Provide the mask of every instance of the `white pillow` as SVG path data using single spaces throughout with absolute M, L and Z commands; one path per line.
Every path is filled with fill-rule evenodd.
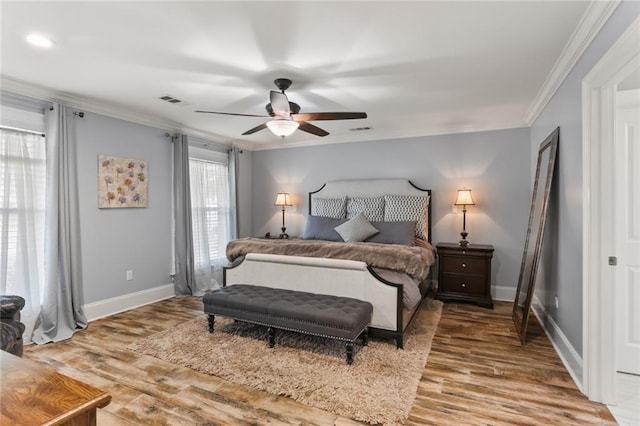
M 359 213 L 354 217 L 346 222 L 334 228 L 336 232 L 340 235 L 345 242 L 359 242 L 363 241 L 379 232 L 366 218 L 363 213 Z
M 346 209 L 346 216 L 348 219 L 354 217 L 359 213 L 362 212 L 369 221 L 382 222 L 384 219 L 384 196 L 379 197 L 365 198 L 348 198 Z
M 428 241 L 428 209 L 430 200 L 429 196 L 397 195 L 385 195 L 385 209 L 384 222 L 411 221 L 416 221 L 416 236 Z
M 345 218 L 346 212 L 346 197 L 341 198 L 312 198 L 312 210 L 311 215 L 341 219 Z

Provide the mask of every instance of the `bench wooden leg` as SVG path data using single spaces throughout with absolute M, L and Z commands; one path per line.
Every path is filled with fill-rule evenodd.
M 213 314 L 209 314 L 208 317 L 208 322 L 209 332 L 212 333 L 214 332 L 214 320 L 215 318 Z
M 347 360 L 347 364 L 351 365 L 353 362 L 353 355 L 354 347 L 353 342 L 349 341 L 347 341 L 345 345 L 346 349 Z
M 364 346 L 368 346 L 368 328 L 365 328 L 361 335 L 362 341 L 362 345 Z
M 268 344 L 269 348 L 273 348 L 275 344 L 275 329 L 272 327 L 268 327 Z

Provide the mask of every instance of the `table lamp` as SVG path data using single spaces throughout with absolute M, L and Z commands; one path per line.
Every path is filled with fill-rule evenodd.
M 285 219 L 285 206 L 292 206 L 289 193 L 278 193 L 274 205 L 277 206 L 282 206 L 282 226 L 281 228 L 282 232 L 279 236 L 279 238 L 284 239 L 288 238 L 288 234 L 286 234 Z
M 463 205 L 463 229 L 461 233 L 462 238 L 459 242 L 459 246 L 465 247 L 469 245 L 469 241 L 466 238 L 468 234 L 466 231 L 466 205 L 475 205 L 471 195 L 471 189 L 460 189 L 458 191 L 457 198 L 454 205 Z

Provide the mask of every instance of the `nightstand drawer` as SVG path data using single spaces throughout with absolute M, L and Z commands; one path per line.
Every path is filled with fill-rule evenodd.
M 448 292 L 475 295 L 483 295 L 485 292 L 485 281 L 484 277 L 459 275 L 449 274 L 445 274 L 442 284 L 443 288 L 437 290 Z
M 475 275 L 484 275 L 486 272 L 486 266 L 487 264 L 486 259 L 466 256 L 445 256 L 442 260 L 443 273 L 455 273 Z

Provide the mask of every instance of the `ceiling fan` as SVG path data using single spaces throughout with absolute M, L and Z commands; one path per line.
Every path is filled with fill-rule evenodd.
M 255 117 L 272 117 L 273 119 L 246 131 L 241 135 L 249 135 L 264 129 L 268 128 L 275 134 L 283 138 L 290 135 L 297 129 L 322 137 L 327 136 L 329 132 L 308 122 L 310 121 L 323 120 L 333 120 L 360 119 L 367 118 L 367 114 L 363 112 L 322 112 L 300 113 L 300 107 L 297 103 L 289 101 L 285 93 L 292 83 L 291 79 L 279 78 L 273 81 L 280 92 L 274 91 L 270 91 L 270 102 L 264 107 L 269 115 L 261 115 L 205 111 L 198 110 L 197 113 L 206 113 L 238 116 Z

